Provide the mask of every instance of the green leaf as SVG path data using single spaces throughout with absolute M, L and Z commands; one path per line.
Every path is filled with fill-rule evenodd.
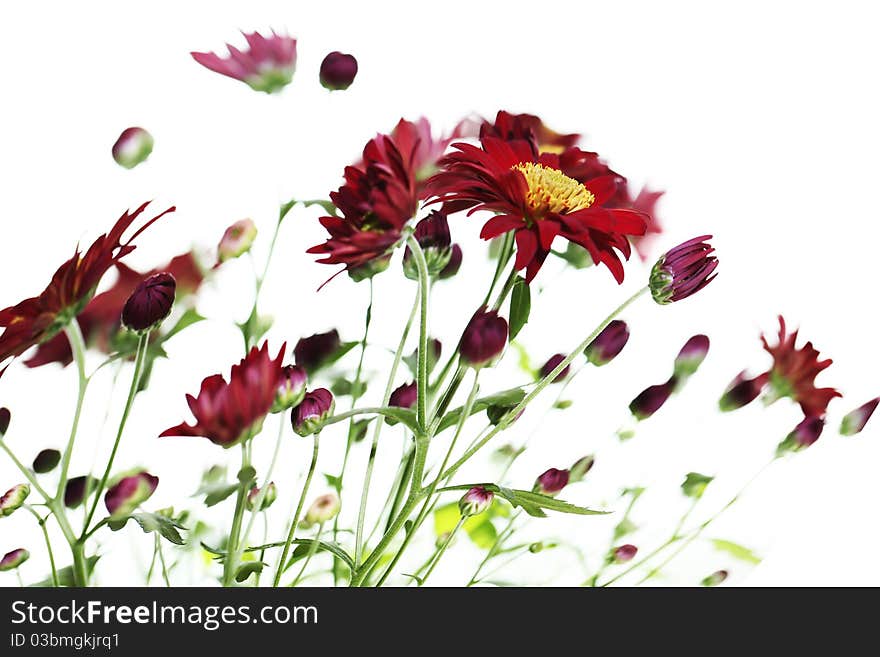
M 440 492 L 467 490 L 475 486 L 480 486 L 495 493 L 510 503 L 513 507 L 521 507 L 527 513 L 535 517 L 545 517 L 544 509 L 565 513 L 579 515 L 605 515 L 609 512 L 582 507 L 542 494 L 524 490 L 511 489 L 490 483 L 477 483 L 452 486 L 440 489 Z
M 244 562 L 240 565 L 235 575 L 236 582 L 241 583 L 245 582 L 252 574 L 261 572 L 266 564 L 258 561 Z
M 239 484 L 218 484 L 202 490 L 200 492 L 205 494 L 204 502 L 207 507 L 211 507 L 225 500 L 238 490 Z
M 286 217 L 289 212 L 299 203 L 304 207 L 319 206 L 329 214 L 337 217 L 337 210 L 331 201 L 323 199 L 319 199 L 301 200 L 292 199 L 280 205 L 279 217 L 278 222 L 281 223 Z
M 175 519 L 156 513 L 139 512 L 114 522 L 120 528 L 130 519 L 134 519 L 145 533 L 157 532 L 168 541 L 177 545 L 184 545 L 185 541 L 176 529 L 187 529 Z
M 324 476 L 329 486 L 331 486 L 337 493 L 341 492 L 342 485 L 342 481 L 340 477 L 332 475 L 325 473 Z
M 237 476 L 239 483 L 246 486 L 250 486 L 254 484 L 256 479 L 256 470 L 251 466 L 246 466 L 240 470 Z
M 508 407 L 515 407 L 525 396 L 525 391 L 521 388 L 513 388 L 486 397 L 480 398 L 475 401 L 471 410 L 471 415 L 475 414 L 484 410 L 491 406 Z M 463 411 L 463 407 L 458 407 L 449 411 L 442 419 L 438 427 L 437 432 L 438 433 L 457 424 L 460 416 Z
M 162 338 L 163 343 L 175 335 L 181 332 L 188 327 L 206 319 L 202 316 L 194 309 L 191 308 L 186 310 L 176 323 Z
M 688 497 L 695 499 L 700 499 L 703 495 L 707 486 L 713 481 L 714 477 L 694 472 L 688 472 L 684 480 L 681 485 L 682 492 Z
M 357 443 L 361 442 L 365 437 L 369 424 L 372 422 L 373 418 L 365 418 L 352 422 L 349 431 L 349 438 L 352 442 Z
M 363 382 L 353 382 L 343 377 L 339 377 L 331 383 L 331 392 L 337 397 L 350 395 L 356 397 L 361 397 L 366 389 L 366 384 Z
M 528 321 L 531 307 L 530 290 L 529 286 L 522 277 L 517 277 L 511 295 L 509 326 L 509 340 L 515 339 L 518 334 Z
M 483 549 L 487 549 L 493 546 L 498 535 L 492 521 L 491 507 L 483 513 L 469 517 L 463 524 L 462 528 L 474 544 Z M 453 502 L 437 508 L 434 512 L 434 531 L 436 536 L 440 537 L 453 531 L 461 516 L 457 502 Z
M 752 550 L 734 542 L 723 539 L 712 539 L 711 541 L 715 549 L 727 553 L 733 557 L 742 561 L 756 565 L 762 561 L 761 557 L 757 556 Z
M 581 269 L 589 267 L 594 264 L 593 260 L 588 251 L 583 247 L 573 242 L 568 242 L 567 249 L 563 252 L 555 251 L 551 251 L 554 255 L 564 260 L 577 269 Z
M 553 408 L 561 410 L 564 410 L 572 406 L 574 402 L 571 400 L 561 400 L 554 403 Z
M 73 567 L 72 565 L 57 570 L 58 584 L 63 587 L 71 587 L 75 586 L 75 581 Z M 30 587 L 41 588 L 54 587 L 54 582 L 51 574 L 49 577 L 36 583 L 29 585 Z M 100 557 L 96 555 L 86 558 L 86 568 L 88 575 L 93 572 L 96 564 Z
M 354 570 L 354 563 L 352 558 L 341 546 L 336 543 L 327 541 L 318 541 L 318 551 L 327 551 L 342 560 L 350 569 Z M 262 550 L 284 546 L 285 542 L 276 542 L 247 548 L 244 552 L 257 552 Z M 225 552 L 212 548 L 204 543 L 202 543 L 202 547 L 207 551 L 217 557 L 220 562 L 226 556 Z M 290 544 L 298 546 L 311 546 L 313 539 L 294 539 Z M 291 562 L 289 562 L 285 568 L 289 567 Z

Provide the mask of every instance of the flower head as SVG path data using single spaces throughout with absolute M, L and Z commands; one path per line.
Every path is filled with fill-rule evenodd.
M 104 497 L 105 507 L 112 518 L 122 518 L 128 516 L 142 503 L 151 497 L 158 485 L 159 479 L 145 471 L 140 471 L 135 473 L 126 475 L 118 478 L 115 483 L 111 485 Z
M 245 218 L 234 223 L 226 229 L 218 245 L 218 264 L 231 259 L 237 258 L 246 253 L 250 250 L 256 238 L 258 231 L 254 221 L 248 218 Z
M 44 474 L 53 470 L 58 464 L 61 458 L 61 454 L 59 450 L 53 449 L 45 449 L 40 451 L 34 459 L 32 466 L 33 470 L 39 474 Z
M 481 486 L 476 486 L 469 489 L 462 497 L 459 501 L 459 511 L 463 517 L 468 517 L 478 515 L 488 509 L 492 502 L 494 497 L 494 493 Z
M 113 159 L 121 166 L 127 169 L 131 169 L 146 160 L 153 150 L 154 140 L 150 133 L 141 127 L 129 127 L 122 131 L 112 148 Z
M 301 436 L 308 436 L 321 430 L 326 419 L 332 415 L 335 407 L 335 401 L 331 392 L 324 388 L 318 388 L 306 393 L 301 403 L 292 411 L 291 420 L 294 431 Z
M 227 43 L 229 54 L 224 58 L 212 52 L 190 52 L 194 60 L 210 70 L 243 82 L 255 90 L 270 93 L 278 92 L 291 82 L 295 71 L 297 56 L 297 40 L 288 36 L 275 34 L 274 30 L 268 38 L 256 32 L 243 34 L 247 44 L 247 50 L 241 50 Z
M 345 54 L 337 51 L 333 51 L 326 55 L 321 64 L 320 68 L 319 79 L 322 86 L 331 91 L 347 89 L 353 82 L 358 71 L 358 64 L 356 58 L 349 54 Z
M 630 403 L 629 408 L 634 417 L 639 421 L 644 420 L 650 417 L 662 407 L 674 392 L 678 382 L 674 376 L 664 383 L 650 386 L 637 395 Z
M 338 513 L 341 506 L 340 500 L 336 494 L 331 492 L 316 498 L 307 511 L 305 517 L 306 523 L 310 525 L 328 522 L 334 518 Z
M 148 206 L 146 202 L 132 213 L 127 212 L 118 220 L 109 233 L 101 236 L 83 253 L 77 248 L 72 257 L 58 268 L 50 283 L 39 296 L 26 299 L 15 305 L 0 310 L 0 327 L 6 327 L 0 338 L 0 363 L 11 357 L 19 356 L 30 347 L 47 341 L 57 334 L 81 312 L 93 295 L 98 284 L 107 271 L 136 248 L 132 243 L 140 234 L 161 217 L 175 210 L 174 206 L 145 222 L 124 242 L 122 236 Z
M 267 509 L 277 500 L 277 488 L 273 481 L 267 485 L 260 507 L 260 512 Z M 256 505 L 262 491 L 259 487 L 253 486 L 249 492 L 246 499 L 246 506 L 249 511 L 253 511 Z
M 30 493 L 30 486 L 27 484 L 19 484 L 14 486 L 0 497 L 0 517 L 8 516 L 22 506 Z
M 154 329 L 170 314 L 175 298 L 176 282 L 173 276 L 166 272 L 151 276 L 140 283 L 135 289 L 124 305 L 122 313 L 122 322 L 128 328 L 139 333 L 146 332 Z
M 614 563 L 625 563 L 632 560 L 636 556 L 638 549 L 635 545 L 629 544 L 625 544 L 612 549 L 611 558 Z
M 282 368 L 281 376 L 279 380 L 276 398 L 271 410 L 274 413 L 282 412 L 299 404 L 304 397 L 306 391 L 307 379 L 307 374 L 304 368 L 294 365 L 289 365 Z
M 880 401 L 880 396 L 867 402 L 849 413 L 843 418 L 840 428 L 840 434 L 847 436 L 852 436 L 862 431 L 876 409 Z
M 414 232 L 414 236 L 423 251 L 429 276 L 436 277 L 448 266 L 452 254 L 450 233 L 446 215 L 438 211 L 433 211 L 430 215 L 417 223 Z M 411 248 L 407 246 L 403 258 L 405 276 L 413 280 L 418 280 L 418 270 L 412 255 Z
M 309 373 L 313 373 L 321 368 L 340 348 L 342 344 L 337 330 L 333 329 L 327 332 L 315 334 L 299 339 L 294 348 L 294 358 L 297 366 L 304 368 Z
M 464 143 L 453 144 L 456 151 L 440 160 L 441 170 L 427 184 L 428 192 L 450 212 L 467 209 L 471 211 L 488 210 L 497 214 L 483 226 L 481 237 L 488 240 L 511 231 L 515 232 L 516 250 L 515 269 L 526 269 L 526 279 L 529 283 L 540 269 L 556 237 L 561 236 L 587 249 L 594 262 L 606 264 L 619 283 L 623 280 L 623 269 L 617 251 L 629 258 L 630 246 L 627 236 L 644 234 L 646 221 L 642 214 L 633 210 L 602 207 L 616 191 L 616 179 L 612 176 L 602 176 L 582 182 L 565 173 L 560 156 L 550 153 L 537 154 L 532 143 L 526 140 L 503 141 L 486 135 L 481 141 L 482 148 Z
M 709 235 L 704 235 L 687 241 L 675 247 L 662 256 L 653 266 L 650 276 L 650 287 L 652 296 L 657 303 L 663 305 L 678 301 L 693 295 L 711 282 L 715 277 L 714 271 L 718 264 L 717 258 L 711 255 L 715 250 L 705 241 L 713 237 Z
M 611 362 L 623 349 L 628 341 L 630 335 L 628 325 L 623 320 L 612 320 L 587 347 L 584 352 L 588 361 L 594 365 L 601 366 Z
M 502 110 L 497 112 L 494 122 L 483 120 L 479 130 L 479 138 L 492 137 L 508 141 L 523 140 L 532 144 L 537 151 L 560 153 L 576 145 L 582 136 L 576 133 L 564 134 L 556 132 L 545 125 L 540 117 L 528 113 L 515 114 Z
M 543 364 L 539 370 L 539 379 L 542 379 L 550 375 L 565 359 L 566 355 L 560 353 L 552 356 Z M 565 380 L 568 376 L 570 372 L 570 365 L 564 368 L 552 381 L 551 383 L 559 383 Z
M 286 345 L 282 346 L 277 356 L 273 360 L 269 354 L 268 345 L 265 341 L 260 348 L 254 347 L 239 364 L 232 367 L 228 382 L 221 374 L 215 374 L 204 379 L 198 396 L 187 395 L 187 402 L 196 422 L 192 426 L 184 423 L 161 432 L 160 436 L 196 436 L 208 438 L 212 442 L 227 448 L 258 433 L 266 416 L 275 402 L 280 382 L 284 374 L 282 363 Z
M 6 571 L 13 570 L 17 568 L 29 559 L 30 554 L 25 548 L 19 548 L 6 553 L 0 560 L 0 571 Z
M 554 468 L 550 468 L 540 475 L 536 480 L 534 486 L 534 491 L 549 496 L 555 496 L 570 482 L 570 472 L 567 470 L 562 470 Z
M 488 311 L 484 308 L 480 308 L 473 316 L 464 331 L 461 339 L 459 349 L 461 357 L 466 364 L 475 367 L 485 366 L 495 359 L 505 348 L 508 336 L 508 325 L 506 320 L 498 315 L 497 311 Z

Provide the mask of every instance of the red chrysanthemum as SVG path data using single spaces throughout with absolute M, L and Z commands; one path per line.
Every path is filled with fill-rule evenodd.
M 109 289 L 94 296 L 76 318 L 87 345 L 104 353 L 111 353 L 113 340 L 120 329 L 122 310 L 127 299 L 142 280 L 161 272 L 170 273 L 177 281 L 176 297 L 177 301 L 197 292 L 205 277 L 193 252 L 187 252 L 171 259 L 165 266 L 141 273 L 120 262 L 115 265 L 117 279 Z M 52 338 L 38 346 L 32 357 L 25 361 L 25 365 L 32 368 L 55 362 L 66 366 L 73 360 L 69 341 L 64 333 L 59 333 Z
M 325 216 L 319 220 L 331 235 L 325 243 L 311 247 L 307 252 L 325 255 L 318 262 L 328 264 L 343 264 L 350 272 L 382 257 L 400 240 L 402 229 L 415 214 L 419 205 L 413 160 L 416 144 L 406 143 L 408 150 L 401 150 L 390 135 L 379 135 L 365 145 L 362 163 L 345 168 L 345 184 L 329 196 L 343 216 Z
M 123 243 L 123 235 L 149 204 L 145 203 L 132 213 L 126 212 L 116 223 L 109 233 L 99 237 L 83 255 L 77 247 L 73 256 L 58 268 L 48 286 L 39 296 L 30 298 L 0 311 L 0 326 L 6 327 L 0 338 L 0 363 L 11 357 L 19 356 L 30 347 L 47 341 L 56 335 L 75 317 L 80 313 L 94 293 L 98 284 L 106 272 L 134 249 L 133 240 L 152 224 L 164 215 L 174 211 L 174 206 L 147 221 Z
M 771 400 L 783 397 L 789 397 L 798 403 L 806 416 L 822 417 L 826 412 L 830 400 L 841 395 L 835 388 L 816 388 L 815 381 L 817 375 L 832 364 L 832 359 L 818 360 L 819 353 L 810 342 L 799 348 L 795 346 L 798 330 L 788 335 L 784 318 L 779 316 L 778 344 L 771 346 L 765 336 L 761 337 L 764 348 L 773 358 L 773 364 L 768 373 L 772 395 Z
M 266 416 L 270 411 L 275 401 L 278 388 L 285 374 L 282 363 L 286 347 L 285 343 L 274 360 L 269 355 L 268 343 L 264 342 L 260 348 L 254 347 L 239 364 L 232 367 L 228 383 L 220 373 L 203 379 L 198 397 L 187 394 L 187 402 L 196 422 L 193 426 L 184 423 L 161 432 L 160 436 L 195 436 L 208 438 L 212 442 L 227 448 L 258 433 Z
M 401 119 L 389 135 L 401 154 L 409 158 L 410 166 L 413 173 L 420 198 L 425 199 L 424 192 L 425 183 L 437 170 L 437 164 L 452 141 L 463 137 L 464 122 L 458 124 L 450 135 L 441 137 L 434 137 L 430 123 L 426 118 L 422 117 L 415 122 Z
M 484 119 L 479 130 L 479 138 L 494 137 L 505 141 L 524 140 L 531 141 L 539 152 L 551 152 L 560 153 L 574 146 L 579 142 L 581 135 L 577 133 L 564 134 L 556 132 L 547 126 L 538 116 L 524 113 L 516 114 L 501 110 L 497 112 L 494 123 Z
M 525 140 L 503 141 L 492 136 L 481 140 L 482 148 L 464 143 L 453 144 L 456 151 L 441 160 L 441 172 L 428 181 L 428 192 L 448 210 L 486 210 L 498 213 L 483 226 L 481 237 L 491 239 L 509 231 L 515 231 L 517 249 L 515 269 L 526 269 L 526 280 L 531 281 L 540 269 L 556 237 L 561 236 L 585 248 L 596 263 L 605 263 L 618 282 L 623 281 L 623 267 L 617 252 L 628 258 L 631 251 L 628 236 L 644 234 L 646 225 L 645 215 L 635 210 L 603 207 L 616 191 L 616 177 L 607 175 L 580 181 L 565 173 L 566 157 L 548 153 L 535 154 L 532 144 Z

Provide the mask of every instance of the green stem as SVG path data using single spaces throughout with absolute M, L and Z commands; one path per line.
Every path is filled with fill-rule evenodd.
M 312 458 L 305 482 L 294 514 L 292 518 L 289 531 L 284 547 L 277 565 L 272 587 L 278 587 L 289 553 L 291 545 L 294 539 L 298 523 L 316 466 L 319 452 L 319 438 L 320 432 L 314 434 Z
M 374 427 L 370 452 L 368 458 L 363 486 L 362 490 L 356 527 L 354 561 L 356 568 L 360 562 L 363 546 L 363 533 L 366 510 L 375 458 L 377 453 L 379 439 L 384 425 L 382 420 L 378 419 Z M 382 400 L 382 407 L 387 406 L 394 388 L 394 384 L 405 346 L 423 291 L 420 287 L 397 347 L 387 381 Z
M 228 587 L 232 586 L 238 566 L 239 554 L 239 541 L 246 499 L 248 491 L 247 486 L 248 482 L 240 478 L 232 524 L 227 544 L 227 553 L 224 563 L 223 586 Z M 250 466 L 246 442 L 242 446 L 242 460 L 240 473 Z
M 424 576 L 419 581 L 419 586 L 423 586 L 431 574 L 455 536 L 458 531 L 466 520 L 466 516 L 461 516 L 455 527 L 449 534 L 437 553 L 435 557 Z
M 12 451 L 5 441 L 0 440 L 0 448 L 2 448 L 34 489 L 43 497 L 45 502 L 48 504 L 52 499 L 49 495 L 40 485 L 30 469 L 26 468 Z
M 248 544 L 249 536 L 256 518 L 262 511 L 263 503 L 268 492 L 271 479 L 280 449 L 281 443 L 286 422 L 286 414 L 279 414 L 279 428 L 272 456 L 261 488 L 254 501 L 252 509 L 243 535 L 242 544 L 246 546 Z
M 46 525 L 47 518 L 42 517 L 29 505 L 25 505 L 25 507 L 36 519 L 41 529 L 47 549 L 50 563 L 53 586 L 57 588 L 59 583 L 53 549 Z
M 498 311 L 502 305 L 507 296 L 510 294 L 517 279 L 517 269 L 513 266 L 508 277 L 492 308 L 493 310 Z
M 161 566 L 162 573 L 163 579 L 167 588 L 171 588 L 168 572 L 166 564 L 162 547 L 161 540 L 158 534 L 156 535 L 157 549 Z
M 513 533 L 513 526 L 522 511 L 518 510 L 513 514 L 504 528 L 498 535 L 495 541 L 471 577 L 466 587 L 470 587 L 479 582 L 479 575 L 485 565 L 495 556 L 499 554 L 504 543 Z
M 82 410 L 84 400 L 89 380 L 85 373 L 85 343 L 78 322 L 75 320 L 70 322 L 64 331 L 70 343 L 78 377 L 78 391 L 75 411 L 67 444 L 62 457 L 58 489 L 54 500 L 60 503 L 63 499 L 68 477 L 69 467 Z
M 290 587 L 296 587 L 301 580 L 310 561 L 317 552 L 321 536 L 323 532 L 324 522 L 320 523 L 315 537 L 310 546 L 308 553 L 298 574 L 291 584 Z
M 514 232 L 509 232 L 504 234 L 502 245 L 495 271 L 491 284 L 483 301 L 482 306 L 488 306 L 491 296 L 504 268 L 509 260 L 512 253 L 514 242 Z
M 407 240 L 418 269 L 420 293 L 420 310 L 417 383 L 417 416 L 418 424 L 422 431 L 427 431 L 427 408 L 428 388 L 429 384 L 427 370 L 428 315 L 430 280 L 424 254 L 414 235 L 408 235 Z
M 81 539 L 85 537 L 99 503 L 102 494 L 108 482 L 125 427 L 128 418 L 140 385 L 140 381 L 147 353 L 149 333 L 140 334 L 135 359 L 135 366 L 131 384 L 117 431 L 115 439 L 108 461 L 101 479 L 94 493 L 94 499 L 83 525 Z

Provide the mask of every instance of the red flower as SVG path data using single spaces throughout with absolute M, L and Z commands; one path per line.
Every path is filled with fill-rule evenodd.
M 126 212 L 116 223 L 109 233 L 99 237 L 83 255 L 77 248 L 73 256 L 58 268 L 48 286 L 39 296 L 26 299 L 16 305 L 0 310 L 0 326 L 6 327 L 0 338 L 0 363 L 11 357 L 19 356 L 30 347 L 47 341 L 57 334 L 83 310 L 105 273 L 136 247 L 131 243 L 143 231 L 164 215 L 174 211 L 173 206 L 144 223 L 127 241 L 122 242 L 123 235 L 149 204 L 145 203 L 132 213 Z
M 502 110 L 497 113 L 494 123 L 484 120 L 479 131 L 479 138 L 494 137 L 505 141 L 520 140 L 526 140 L 532 142 L 538 151 L 559 153 L 576 145 L 582 136 L 576 133 L 566 134 L 559 133 L 547 127 L 539 117 L 531 114 L 513 114 Z
M 118 275 L 113 285 L 107 290 L 94 296 L 76 318 L 87 345 L 110 354 L 113 338 L 120 329 L 120 320 L 124 304 L 141 281 L 157 273 L 168 271 L 177 281 L 176 300 L 197 292 L 204 279 L 204 275 L 192 251 L 173 257 L 165 266 L 141 273 L 120 262 L 115 265 Z M 39 346 L 32 357 L 24 362 L 27 367 L 38 367 L 48 363 L 57 362 L 65 366 L 73 360 L 69 341 L 64 333 L 59 333 Z
M 428 120 L 423 117 L 414 122 L 402 118 L 391 132 L 390 137 L 395 143 L 401 154 L 410 158 L 410 163 L 419 193 L 419 198 L 425 199 L 425 183 L 437 170 L 437 164 L 453 140 L 465 137 L 466 122 L 460 122 L 450 135 L 437 138 L 433 137 L 432 128 Z
M 790 397 L 799 404 L 806 416 L 824 416 L 831 399 L 842 396 L 835 388 L 816 388 L 815 383 L 816 376 L 832 364 L 832 359 L 818 360 L 819 353 L 809 341 L 801 348 L 795 348 L 798 330 L 788 335 L 784 318 L 780 314 L 779 319 L 778 345 L 770 346 L 765 336 L 761 338 L 764 348 L 773 358 L 773 364 L 768 373 L 770 386 L 772 393 L 771 401 L 783 397 Z
M 515 265 L 517 269 L 526 268 L 526 280 L 531 281 L 540 269 L 556 237 L 561 236 L 584 247 L 596 263 L 604 263 L 620 283 L 623 279 L 623 269 L 617 251 L 629 258 L 630 246 L 627 236 L 645 234 L 646 215 L 633 210 L 601 207 L 616 191 L 616 177 L 607 175 L 580 182 L 565 173 L 563 166 L 564 157 L 548 153 L 536 154 L 527 140 L 506 142 L 489 136 L 482 140 L 482 148 L 463 143 L 452 145 L 458 150 L 441 160 L 441 171 L 428 182 L 428 191 L 449 210 L 486 210 L 498 213 L 483 226 L 481 237 L 491 239 L 509 231 L 515 231 L 517 250 Z
M 208 438 L 212 442 L 227 448 L 258 433 L 265 417 L 271 410 L 281 381 L 284 376 L 284 369 L 281 365 L 286 348 L 285 343 L 274 360 L 269 355 L 268 345 L 265 341 L 259 349 L 254 347 L 240 363 L 232 367 L 228 383 L 221 374 L 212 375 L 203 380 L 198 397 L 187 395 L 187 402 L 196 422 L 193 426 L 184 423 L 161 432 L 160 436 L 196 436 Z
M 288 36 L 278 35 L 273 32 L 270 37 L 265 37 L 256 32 L 243 34 L 249 48 L 244 51 L 227 44 L 229 55 L 225 59 L 211 52 L 190 52 L 194 60 L 210 70 L 246 83 L 254 90 L 269 93 L 277 92 L 291 82 L 295 70 L 297 57 L 296 40 Z

